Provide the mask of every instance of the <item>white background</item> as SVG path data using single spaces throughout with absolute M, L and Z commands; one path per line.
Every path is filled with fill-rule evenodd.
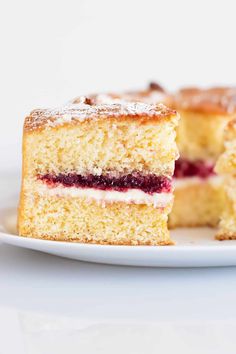
M 21 147 L 20 143 L 24 116 L 34 108 L 59 105 L 77 95 L 91 92 L 143 88 L 149 80 L 157 80 L 170 89 L 185 85 L 236 84 L 235 74 L 236 58 L 236 18 L 235 1 L 185 0 L 174 1 L 126 0 L 113 1 L 71 0 L 11 1 L 0 1 L 0 64 L 0 163 L 2 168 L 15 170 L 20 164 Z M 71 261 L 8 246 L 0 245 L 0 354 L 104 353 L 182 353 L 221 354 L 235 352 L 235 338 L 236 316 L 235 304 L 236 292 L 236 268 L 194 269 L 149 269 L 101 266 Z M 17 199 L 17 190 L 9 188 L 13 198 Z M 1 206 L 4 205 L 1 193 Z
M 20 160 L 20 141 L 24 116 L 34 108 L 59 105 L 79 94 L 85 94 L 89 92 L 143 88 L 149 80 L 157 80 L 170 89 L 187 84 L 194 85 L 235 84 L 235 66 L 236 60 L 235 37 L 236 33 L 235 16 L 235 1 L 191 0 L 172 1 L 168 0 L 132 0 L 56 0 L 36 0 L 2 1 L 0 12 L 0 41 L 1 45 L 0 66 L 1 113 L 0 117 L 0 162 L 6 166 L 12 166 Z M 8 147 L 7 151 L 2 147 Z

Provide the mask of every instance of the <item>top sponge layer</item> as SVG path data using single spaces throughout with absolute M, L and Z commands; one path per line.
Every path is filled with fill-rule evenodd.
M 29 131 L 44 128 L 51 128 L 64 125 L 76 125 L 87 120 L 99 120 L 109 118 L 109 119 L 114 118 L 121 120 L 130 119 L 137 119 L 143 123 L 149 121 L 170 120 L 177 113 L 173 110 L 168 108 L 161 104 L 148 104 L 139 102 L 133 103 L 126 102 L 122 104 L 121 103 L 105 104 L 92 104 L 89 99 L 84 98 L 84 102 L 74 105 L 70 105 L 55 109 L 39 109 L 32 111 L 30 115 L 25 120 L 24 130 Z
M 48 174 L 73 173 L 84 175 L 90 174 L 97 175 L 112 173 L 120 176 L 139 171 L 140 175 L 153 174 L 160 176 L 169 176 L 173 174 L 175 160 L 178 156 L 175 140 L 176 134 L 175 129 L 178 123 L 179 117 L 176 112 L 162 105 L 136 103 L 93 105 L 82 103 L 77 105 L 71 105 L 61 109 L 47 110 L 35 110 L 27 117 L 25 122 L 23 150 L 24 158 L 24 174 L 32 176 Z

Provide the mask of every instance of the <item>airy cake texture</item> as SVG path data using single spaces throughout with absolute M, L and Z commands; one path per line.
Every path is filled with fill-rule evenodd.
M 175 137 L 175 132 L 173 128 L 173 120 L 170 114 L 171 110 L 167 110 L 164 106 L 147 105 L 142 103 L 136 104 L 123 105 L 117 104 L 93 106 L 83 104 L 76 107 L 70 106 L 58 111 L 36 110 L 26 119 L 25 124 L 26 138 L 24 142 L 24 148 L 27 156 L 25 160 L 26 169 L 33 172 L 44 174 L 53 171 L 56 175 L 62 171 L 68 172 L 72 171 L 78 174 L 99 174 L 106 172 L 117 174 L 125 174 L 131 171 L 138 171 L 144 174 L 150 173 L 168 175 L 173 171 L 176 154 L 176 145 L 172 143 Z M 130 110 L 124 110 L 127 105 Z
M 18 221 L 19 227 L 19 234 L 23 236 L 59 240 L 106 244 L 145 245 L 160 245 L 172 243 L 167 228 L 167 219 L 173 203 L 172 186 L 171 181 L 174 169 L 174 163 L 178 155 L 175 139 L 178 116 L 175 111 L 161 105 L 142 103 L 124 103 L 98 104 L 87 98 L 80 98 L 79 103 L 53 110 L 35 110 L 25 119 L 23 145 L 23 177 Z
M 225 208 L 222 210 L 220 223 L 216 238 L 220 240 L 236 239 L 236 121 L 235 119 L 229 122 L 225 131 L 225 147 L 224 151 L 219 158 L 216 165 L 216 170 L 222 178 L 224 183 L 223 184 L 226 197 Z

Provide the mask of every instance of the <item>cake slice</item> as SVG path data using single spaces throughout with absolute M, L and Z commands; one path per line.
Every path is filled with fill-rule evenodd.
M 169 109 L 162 105 L 139 103 L 96 104 L 85 98 L 82 103 L 53 110 L 35 110 L 25 119 L 23 143 L 23 173 L 18 222 L 20 236 L 89 243 L 121 245 L 167 245 L 171 243 L 167 225 L 167 219 L 173 203 L 172 182 L 175 160 L 178 156 L 175 140 L 178 116 L 174 110 Z
M 224 209 L 222 210 L 221 219 L 219 224 L 219 228 L 217 233 L 216 238 L 220 240 L 236 239 L 236 121 L 235 119 L 229 122 L 225 131 L 225 147 L 224 151 L 219 158 L 216 165 L 216 170 L 218 174 L 222 176 L 226 200 Z
M 219 217 L 224 207 L 224 195 L 221 178 L 217 176 L 214 170 L 215 163 L 223 149 L 223 140 L 224 130 L 228 122 L 235 116 L 236 110 L 236 89 L 220 87 L 207 89 L 189 88 L 183 89 L 168 97 L 169 105 L 178 111 L 181 118 L 177 133 L 177 143 L 181 158 L 177 161 L 174 175 L 175 195 L 174 205 L 170 217 L 170 227 L 215 226 L 219 223 Z

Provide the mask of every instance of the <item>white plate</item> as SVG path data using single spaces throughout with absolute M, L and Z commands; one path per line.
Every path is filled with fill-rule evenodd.
M 215 266 L 227 266 L 236 265 L 236 241 L 218 241 L 214 240 L 214 236 L 215 230 L 206 228 L 182 229 L 175 230 L 171 232 L 171 237 L 176 241 L 176 246 L 118 246 L 96 245 L 73 243 L 26 238 L 16 236 L 15 230 L 16 218 L 16 209 L 9 209 L 1 210 L 0 215 L 0 241 L 20 247 L 41 251 L 55 255 L 78 260 L 101 263 L 120 265 L 166 267 L 192 267 Z
M 41 251 L 55 255 L 78 260 L 119 265 L 166 267 L 193 267 L 216 266 L 229 266 L 236 265 L 236 241 L 218 241 L 214 240 L 215 230 L 206 228 L 178 229 L 171 232 L 172 239 L 176 242 L 176 246 L 163 246 L 159 247 L 147 246 L 112 246 L 96 245 L 72 243 L 34 239 L 20 237 L 16 235 L 15 227 L 16 223 L 16 212 L 17 198 L 19 190 L 19 176 L 16 174 L 6 174 L 1 174 L 0 185 L 0 190 L 1 204 L 5 207 L 0 209 L 0 241 L 20 247 Z

